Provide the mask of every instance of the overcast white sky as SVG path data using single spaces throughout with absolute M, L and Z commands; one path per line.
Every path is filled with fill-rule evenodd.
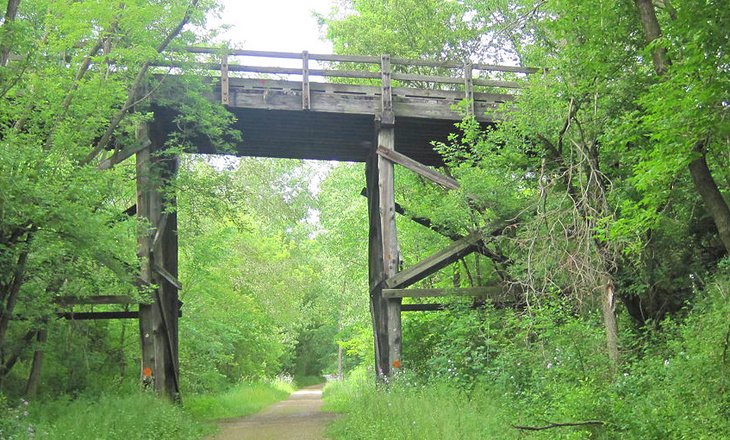
M 326 14 L 335 0 L 223 0 L 225 8 L 219 23 L 231 26 L 221 37 L 225 41 L 230 41 L 231 45 L 236 48 L 265 51 L 300 52 L 306 50 L 312 53 L 332 53 L 332 44 L 321 40 L 317 20 L 313 15 L 313 11 Z M 310 191 L 314 194 L 319 193 L 319 186 L 332 164 L 313 161 L 309 164 L 319 171 L 310 183 Z M 296 65 L 301 62 L 296 60 L 276 60 L 274 64 L 265 59 L 247 59 L 246 63 L 282 66 L 291 61 Z M 238 158 L 230 156 L 220 156 L 211 162 L 216 166 L 222 168 L 236 163 Z M 311 211 L 307 221 L 317 225 L 319 212 Z
M 222 38 L 229 40 L 238 48 L 255 50 L 300 52 L 306 50 L 313 53 L 332 53 L 331 44 L 320 40 L 317 22 L 311 11 L 315 11 L 326 14 L 330 9 L 334 0 L 224 0 L 225 10 L 222 16 L 222 23 L 233 26 Z

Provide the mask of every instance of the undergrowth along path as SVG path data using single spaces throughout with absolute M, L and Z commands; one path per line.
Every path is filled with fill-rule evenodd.
M 336 414 L 322 411 L 322 390 L 325 384 L 320 384 L 301 389 L 292 393 L 288 399 L 275 404 L 255 414 L 245 417 L 222 420 L 219 424 L 221 431 L 212 439 L 217 440 L 283 440 L 287 439 L 308 440 L 325 440 L 324 434 L 325 426 L 335 418 Z

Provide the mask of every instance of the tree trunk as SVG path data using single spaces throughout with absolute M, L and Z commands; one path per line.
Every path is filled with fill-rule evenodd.
M 696 190 L 701 196 L 706 207 L 717 227 L 722 242 L 727 252 L 730 253 L 730 208 L 720 192 L 707 164 L 705 154 L 705 141 L 698 141 L 693 151 L 700 153 L 700 157 L 690 163 L 689 168 Z M 647 43 L 651 43 L 661 36 L 661 29 L 658 22 L 655 9 L 651 0 L 635 0 Z M 657 75 L 662 76 L 667 70 L 670 64 L 670 60 L 665 49 L 660 47 L 655 47 L 652 52 L 652 59 Z
M 720 192 L 712 176 L 707 163 L 704 151 L 701 156 L 690 163 L 689 168 L 695 187 L 700 194 L 707 209 L 716 224 L 720 238 L 728 254 L 730 254 L 730 208 Z
M 653 5 L 652 0 L 634 0 L 639 13 L 639 17 L 642 25 L 647 43 L 651 43 L 661 36 L 661 29 L 658 22 L 655 10 Z M 667 54 L 666 49 L 662 47 L 655 47 L 652 51 L 652 59 L 656 73 L 661 76 L 666 72 L 670 64 Z
M 13 280 L 6 295 L 2 295 L 3 301 L 0 302 L 0 350 L 4 347 L 5 337 L 10 320 L 22 285 L 30 246 L 31 237 L 29 235 L 18 259 L 13 276 Z
M 337 375 L 339 380 L 343 380 L 343 352 L 342 348 L 338 343 L 338 354 L 337 371 L 338 371 Z
M 2 41 L 0 49 L 0 67 L 7 65 L 9 57 L 11 46 L 9 41 L 12 30 L 5 27 L 14 22 L 17 15 L 18 8 L 21 0 L 8 0 L 2 28 Z
M 607 345 L 608 355 L 614 369 L 620 363 L 620 357 L 618 345 L 618 327 L 615 310 L 616 305 L 615 290 L 615 286 L 611 277 L 608 274 L 605 279 L 604 292 L 602 296 L 602 311 L 607 340 Z
M 30 399 L 35 397 L 39 385 L 42 366 L 44 353 L 43 348 L 47 338 L 47 329 L 40 329 L 37 334 L 37 342 L 38 344 L 34 353 L 31 369 L 25 391 L 25 395 Z

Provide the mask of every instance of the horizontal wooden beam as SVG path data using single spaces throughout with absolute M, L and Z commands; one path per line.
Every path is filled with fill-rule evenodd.
M 134 304 L 140 302 L 127 295 L 95 295 L 93 296 L 80 297 L 78 296 L 64 296 L 55 298 L 54 302 L 61 306 L 79 305 L 100 304 Z
M 103 312 L 61 312 L 57 313 L 57 317 L 68 320 L 97 320 L 120 319 L 135 319 L 139 318 L 139 311 L 105 311 Z M 182 310 L 178 309 L 178 317 L 182 317 Z
M 411 312 L 432 311 L 441 311 L 446 309 L 446 306 L 443 304 L 401 304 L 401 312 Z
M 421 82 L 427 82 L 443 84 L 463 84 L 465 78 L 461 77 L 451 77 L 430 75 L 429 75 L 394 73 L 391 77 L 395 80 Z M 474 85 L 494 87 L 511 88 L 520 88 L 525 86 L 519 82 L 511 81 L 491 80 L 483 79 L 472 79 Z
M 136 319 L 140 316 L 138 311 L 107 311 L 105 312 L 58 312 L 57 317 L 69 320 L 97 320 L 120 319 Z
M 482 286 L 466 288 L 435 288 L 413 289 L 383 289 L 382 292 L 384 298 L 400 298 L 411 297 L 416 298 L 450 296 L 478 296 L 489 297 L 498 296 L 504 291 L 499 283 L 495 282 L 487 286 Z
M 476 250 L 479 242 L 483 239 L 480 232 L 476 231 L 456 241 L 444 249 L 428 257 L 416 264 L 398 273 L 385 281 L 385 288 L 391 289 L 395 289 L 407 287 L 423 279 L 429 275 L 452 263 Z
M 444 175 L 426 166 L 411 158 L 396 151 L 387 149 L 381 146 L 379 146 L 376 151 L 378 155 L 387 159 L 392 162 L 399 164 L 420 175 L 447 189 L 455 190 L 459 188 L 459 183 L 454 179 Z
M 302 59 L 302 52 L 296 52 L 260 51 L 251 50 L 233 49 L 209 47 L 187 47 L 186 51 L 192 53 L 216 55 L 224 54 L 232 56 L 241 56 L 271 58 L 296 59 Z M 320 54 L 311 53 L 308 58 L 312 60 L 334 62 L 349 62 L 371 64 L 380 64 L 381 57 L 377 56 Z M 453 68 L 462 69 L 465 63 L 460 62 L 410 59 L 393 57 L 390 64 L 443 68 Z M 472 65 L 473 70 L 512 72 L 529 74 L 539 72 L 540 69 L 516 66 L 506 66 L 476 63 Z

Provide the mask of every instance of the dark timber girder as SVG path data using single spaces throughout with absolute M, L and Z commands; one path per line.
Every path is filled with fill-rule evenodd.
M 235 128 L 243 132 L 243 140 L 235 146 L 235 155 L 252 156 L 365 162 L 370 151 L 362 145 L 371 142 L 376 126 L 374 118 L 384 114 L 381 57 L 199 48 L 187 48 L 199 58 L 198 68 L 208 72 L 212 90 L 208 98 L 226 106 L 238 119 Z M 463 100 L 470 102 L 465 111 L 484 125 L 500 119 L 499 105 L 512 101 L 514 90 L 522 87 L 521 78 L 538 70 L 521 67 L 392 58 L 387 73 L 392 84 L 388 93 L 391 113 L 398 126 L 395 135 L 395 150 L 424 165 L 440 165 L 443 159 L 433 150 L 432 141 L 448 143 L 448 135 L 455 131 L 454 125 L 466 115 L 455 107 Z M 166 134 L 178 130 L 173 121 L 177 113 L 173 107 L 154 107 L 156 122 Z M 301 67 L 261 66 L 251 61 L 262 58 L 272 64 L 292 59 L 301 61 Z M 202 136 L 194 141 L 198 153 L 216 153 L 209 140 Z M 360 66 L 356 71 L 338 68 L 344 64 L 356 62 Z M 158 72 L 165 77 L 168 84 L 174 83 L 174 75 L 163 75 L 167 68 Z M 416 65 L 424 74 L 403 73 Z M 342 84 L 343 79 L 358 79 L 360 84 Z M 368 67 L 380 67 L 379 73 Z M 134 154 L 132 150 L 118 154 Z

